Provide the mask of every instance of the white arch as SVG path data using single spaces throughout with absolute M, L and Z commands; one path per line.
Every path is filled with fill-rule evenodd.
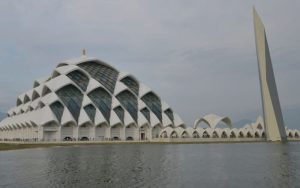
M 152 138 L 159 138 L 160 136 L 161 131 L 162 129 L 162 125 L 159 123 L 157 124 L 152 127 L 151 126 L 151 130 Z
M 79 124 L 78 131 L 78 139 L 81 140 L 93 140 L 92 136 L 94 128 L 95 128 L 92 123 L 93 122 L 88 121 L 84 123 L 83 122 L 80 126 Z
M 161 136 L 159 137 L 166 138 L 170 138 L 171 136 L 171 132 L 172 134 L 175 130 L 173 129 L 175 128 L 167 127 L 163 129 L 162 129 L 159 135 Z
M 110 130 L 110 128 L 107 122 L 103 122 L 101 123 L 96 125 L 95 128 L 95 140 L 106 140 L 110 138 L 111 138 L 111 136 L 109 132 Z
M 294 136 L 293 131 L 291 129 L 287 129 L 286 132 L 287 137 L 293 138 Z
M 185 130 L 191 139 L 192 138 L 200 138 L 200 135 L 197 130 L 191 127 L 186 128 Z
M 181 127 L 178 127 L 173 130 L 178 134 L 176 135 L 180 138 L 183 138 L 183 136 L 188 137 L 189 137 L 189 136 L 186 130 Z
M 219 124 L 220 122 L 224 122 L 230 129 L 232 126 L 231 119 L 228 117 L 221 117 L 214 114 L 209 114 L 201 118 L 197 119 L 196 120 L 194 123 L 194 128 L 197 128 L 201 122 L 205 122 L 210 128 L 215 129 L 218 123 Z
M 237 137 L 240 138 L 246 138 L 247 136 L 247 130 L 243 128 L 239 129 L 238 128 L 238 133 Z
M 137 140 L 138 126 L 134 123 L 130 124 L 125 127 L 125 139 L 128 140 Z
M 110 127 L 111 133 L 111 138 L 114 140 L 124 140 L 125 138 L 123 137 L 125 137 L 124 133 L 125 135 L 124 130 L 124 126 L 120 123 L 116 124 L 115 125 Z

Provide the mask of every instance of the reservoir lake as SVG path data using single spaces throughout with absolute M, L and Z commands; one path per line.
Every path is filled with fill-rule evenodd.
M 288 187 L 300 187 L 300 142 L 291 142 L 286 144 L 272 143 L 246 143 L 224 144 L 121 144 L 99 145 L 85 145 L 17 150 L 0 152 L 0 187 L 14 187 L 18 188 L 25 187 L 31 188 L 62 187 L 122 187 L 126 188 L 139 187 L 168 187 L 172 188 L 180 187 L 184 188 L 203 187 L 275 187 L 281 188 Z

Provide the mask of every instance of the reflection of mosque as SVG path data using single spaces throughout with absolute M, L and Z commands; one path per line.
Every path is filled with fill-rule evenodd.
M 297 168 L 298 168 L 300 164 L 297 164 L 297 160 L 294 159 L 295 156 L 294 153 L 296 145 L 290 144 L 280 145 L 282 144 L 273 144 L 268 146 L 268 151 L 265 155 L 266 160 L 265 161 L 265 173 L 270 175 L 266 175 L 273 178 L 269 179 L 268 186 L 269 187 L 298 187 L 299 185 L 297 173 Z M 268 156 L 268 155 L 272 155 L 273 156 Z M 298 186 L 294 185 L 298 184 Z

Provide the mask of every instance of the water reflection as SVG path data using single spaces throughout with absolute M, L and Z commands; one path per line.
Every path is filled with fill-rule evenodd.
M 106 145 L 102 146 L 89 146 L 67 147 L 57 148 L 53 150 L 48 150 L 47 166 L 46 169 L 48 175 L 47 180 L 48 184 L 52 186 L 67 185 L 90 186 L 97 185 L 102 186 L 117 187 L 121 186 L 128 187 L 146 187 L 151 186 L 153 181 L 160 182 L 165 178 L 166 171 L 163 168 L 164 160 L 167 160 L 164 153 L 165 148 L 158 145 L 126 145 L 122 146 L 114 145 Z M 153 152 L 149 152 L 149 146 L 152 151 Z
M 288 144 L 273 144 L 271 148 L 273 152 L 269 152 L 273 155 L 269 156 L 268 165 L 270 168 L 268 169 L 270 174 L 271 174 L 272 179 L 268 177 L 268 183 L 274 187 L 292 187 L 297 183 L 297 162 L 299 163 L 295 157 L 299 158 L 299 156 L 294 156 L 295 153 L 290 151 L 293 149 L 292 145 Z M 299 165 L 298 163 L 298 167 L 299 169 Z
M 182 145 L 100 145 L 65 147 L 11 151 L 0 152 L 0 187 L 4 186 L 11 187 L 200 187 L 280 187 L 300 187 L 299 183 L 300 177 L 299 171 L 300 165 L 300 143 L 278 144 L 266 143 L 256 144 L 226 144 Z

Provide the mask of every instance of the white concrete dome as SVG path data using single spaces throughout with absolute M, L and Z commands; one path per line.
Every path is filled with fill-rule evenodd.
M 158 137 L 161 129 L 165 127 L 185 127 L 185 125 L 179 116 L 153 91 L 148 87 L 138 81 L 133 75 L 119 71 L 110 65 L 97 59 L 84 56 L 82 58 L 64 61 L 58 64 L 52 74 L 48 77 L 40 79 L 34 81 L 33 88 L 21 94 L 17 99 L 16 106 L 9 110 L 5 119 L 0 123 L 1 131 L 22 129 L 22 127 L 34 130 L 32 134 L 26 136 L 47 140 L 62 140 L 68 138 L 80 139 L 84 137 L 88 139 L 133 139 Z M 16 138 L 22 136 L 18 135 L 12 135 Z M 143 135 L 141 136 L 141 130 L 143 130 Z

